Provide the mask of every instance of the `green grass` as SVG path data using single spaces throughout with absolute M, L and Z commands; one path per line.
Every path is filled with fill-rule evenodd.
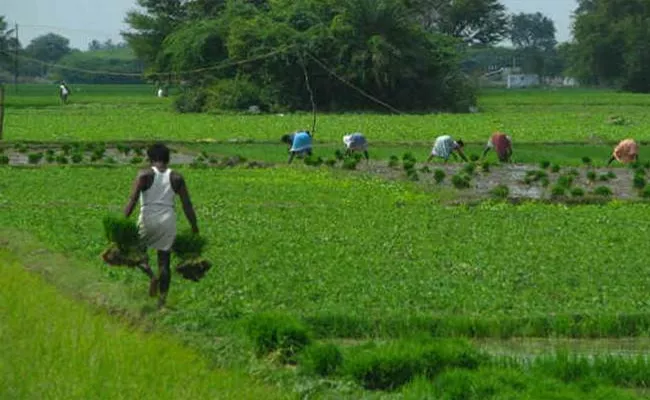
M 285 310 L 307 321 L 319 336 L 356 337 L 399 334 L 417 328 L 440 334 L 490 336 L 533 335 L 604 336 L 639 335 L 650 332 L 646 280 L 641 273 L 649 261 L 640 251 L 646 238 L 638 234 L 647 223 L 649 205 L 612 203 L 606 206 L 504 205 L 451 208 L 436 205 L 434 194 L 424 193 L 408 185 L 367 178 L 352 179 L 340 174 L 306 167 L 265 170 L 183 170 L 196 205 L 202 233 L 210 244 L 204 256 L 216 265 L 199 285 L 174 278 L 169 301 L 179 309 L 163 321 L 185 331 L 229 332 L 228 325 L 252 313 Z M 145 293 L 145 277 L 127 271 L 103 268 L 97 257 L 106 244 L 101 223 L 106 211 L 120 210 L 136 170 L 130 168 L 106 169 L 70 168 L 0 169 L 3 186 L 0 196 L 4 211 L 0 216 L 2 226 L 28 231 L 57 250 L 86 261 L 88 268 L 104 269 L 106 276 Z M 41 190 L 40 182 L 48 182 L 49 190 Z M 178 229 L 187 228 L 182 219 Z
M 484 143 L 494 130 L 504 130 L 512 135 L 515 143 L 538 142 L 586 142 L 602 140 L 616 141 L 629 136 L 641 140 L 650 139 L 647 126 L 650 122 L 647 114 L 648 96 L 604 91 L 565 90 L 561 91 L 486 91 L 479 96 L 480 114 L 455 115 L 447 114 L 413 115 L 319 114 L 315 138 L 322 141 L 339 143 L 343 134 L 355 131 L 365 132 L 370 141 L 413 142 L 432 142 L 436 136 L 447 133 L 470 142 Z M 310 128 L 312 116 L 307 113 L 253 116 L 237 115 L 177 114 L 171 110 L 173 98 L 158 99 L 154 95 L 154 87 L 145 85 L 72 85 L 73 93 L 67 106 L 59 106 L 55 85 L 21 85 L 17 93 L 8 85 L 5 137 L 9 140 L 60 140 L 177 139 L 189 140 L 246 138 L 261 141 L 277 141 L 282 134 L 299 129 Z M 608 123 L 612 115 L 624 117 L 628 124 L 619 126 Z
M 0 262 L 2 266 L 0 300 L 0 399 L 157 399 L 206 398 L 235 399 L 284 398 L 276 390 L 256 384 L 241 374 L 211 369 L 208 362 L 195 352 L 160 334 L 146 334 L 126 327 L 107 315 L 96 313 L 87 306 L 64 297 L 37 276 L 29 274 L 20 263 L 5 251 L 0 251 Z

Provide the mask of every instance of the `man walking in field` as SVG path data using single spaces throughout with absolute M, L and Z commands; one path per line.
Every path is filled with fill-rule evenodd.
M 70 90 L 65 82 L 66 81 L 61 81 L 59 88 L 60 99 L 63 104 L 67 104 L 67 100 L 70 93 Z
M 298 131 L 297 133 L 282 136 L 281 141 L 289 146 L 289 156 L 288 163 L 291 164 L 295 156 L 303 157 L 312 155 L 312 137 L 309 131 Z
M 431 154 L 426 162 L 430 162 L 436 157 L 440 157 L 444 159 L 445 163 L 447 162 L 450 156 L 457 158 L 456 151 L 462 159 L 467 162 L 467 157 L 463 154 L 464 143 L 462 140 L 454 141 L 451 136 L 447 135 L 443 135 L 436 138 Z
M 150 147 L 147 152 L 151 167 L 140 171 L 134 181 L 129 199 L 124 211 L 126 218 L 130 217 L 139 198 L 141 206 L 138 222 L 141 237 L 147 248 L 156 250 L 158 259 L 159 275 L 155 276 L 147 260 L 141 268 L 151 279 L 149 293 L 153 298 L 159 290 L 158 307 L 164 307 L 171 280 L 170 262 L 171 256 L 171 251 L 176 235 L 176 215 L 174 209 L 175 194 L 180 197 L 184 213 L 190 224 L 193 233 L 199 234 L 196 216 L 184 178 L 178 173 L 168 168 L 170 157 L 170 150 L 164 144 L 158 143 Z
M 638 146 L 636 142 L 632 139 L 625 139 L 618 144 L 614 150 L 612 155 L 608 161 L 607 166 L 608 166 L 615 160 L 625 164 L 634 162 L 638 160 Z
M 497 154 L 498 158 L 500 162 L 510 162 L 512 154 L 512 142 L 511 137 L 503 133 L 499 132 L 494 132 L 492 135 L 487 144 L 482 156 L 484 158 L 491 149 L 494 149 Z
M 368 143 L 364 135 L 360 133 L 352 133 L 343 137 L 343 141 L 346 147 L 346 151 L 345 154 L 348 155 L 352 154 L 354 152 L 362 152 L 367 160 L 369 161 Z

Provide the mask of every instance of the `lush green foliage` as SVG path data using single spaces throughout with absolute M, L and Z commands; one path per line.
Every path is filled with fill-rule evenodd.
M 108 241 L 117 245 L 119 249 L 125 252 L 136 248 L 140 245 L 140 239 L 136 223 L 131 219 L 114 215 L 106 215 L 102 221 L 105 234 Z
M 304 348 L 309 345 L 311 341 L 309 333 L 306 327 L 299 321 L 289 316 L 282 314 L 265 313 L 251 316 L 245 323 L 245 327 L 246 333 L 253 343 L 255 353 L 259 356 L 265 356 L 271 353 L 276 353 L 280 362 L 286 362 L 295 361 L 294 357 Z
M 270 387 L 261 386 L 242 374 L 214 370 L 205 358 L 165 335 L 150 333 L 146 334 L 127 328 L 121 323 L 64 296 L 37 276 L 32 275 L 5 252 L 0 252 L 3 271 L 0 275 L 0 327 L 0 399 L 110 399 L 127 398 L 150 399 L 234 399 L 287 398 Z
M 343 363 L 344 358 L 338 346 L 330 343 L 324 344 L 316 343 L 307 347 L 300 356 L 299 363 L 302 371 L 308 374 L 314 374 L 322 376 L 327 376 L 336 372 L 337 370 Z
M 207 244 L 207 238 L 188 232 L 178 233 L 175 239 L 174 244 L 172 249 L 175 255 L 182 259 L 196 258 L 201 256 Z

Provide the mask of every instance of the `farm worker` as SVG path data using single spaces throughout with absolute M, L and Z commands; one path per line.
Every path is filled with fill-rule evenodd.
M 65 104 L 67 104 L 67 99 L 70 93 L 70 90 L 65 82 L 66 81 L 61 81 L 59 88 L 59 93 L 61 101 Z
M 343 137 L 343 141 L 346 147 L 346 155 L 349 155 L 356 151 L 362 152 L 367 160 L 369 160 L 368 145 L 367 141 L 364 135 L 360 133 L 352 133 Z
M 282 135 L 281 141 L 289 146 L 289 156 L 288 163 L 291 164 L 293 159 L 296 155 L 300 157 L 308 156 L 312 155 L 312 137 L 309 131 L 299 131 L 293 134 Z
M 504 162 L 509 162 L 512 155 L 512 140 L 510 136 L 500 132 L 495 132 L 488 141 L 485 149 L 483 153 L 482 157 L 485 157 L 490 150 L 490 149 L 494 149 L 497 154 L 499 161 Z
M 141 205 L 138 223 L 141 238 L 147 248 L 156 250 L 157 254 L 159 270 L 159 277 L 155 276 L 147 260 L 140 268 L 151 278 L 149 293 L 153 298 L 159 290 L 158 306 L 162 308 L 165 304 L 171 280 L 170 262 L 172 246 L 176 236 L 176 215 L 174 209 L 175 194 L 180 197 L 184 213 L 190 224 L 193 233 L 199 234 L 195 213 L 185 181 L 181 174 L 171 170 L 168 166 L 170 158 L 170 149 L 162 143 L 156 143 L 149 148 L 147 152 L 151 167 L 140 171 L 134 181 L 129 199 L 124 211 L 125 217 L 130 217 L 137 201 L 140 200 Z
M 451 154 L 456 158 L 455 152 L 457 152 L 464 161 L 468 161 L 466 156 L 463 154 L 464 142 L 461 140 L 454 141 L 451 136 L 447 135 L 443 135 L 436 138 L 431 154 L 426 162 L 431 162 L 434 157 L 441 157 L 447 162 Z
M 157 97 L 161 98 L 164 97 L 164 91 L 162 87 L 159 87 L 157 93 Z
M 625 139 L 618 144 L 614 150 L 612 155 L 608 161 L 607 166 L 609 166 L 615 159 L 622 163 L 629 163 L 633 162 L 638 161 L 638 146 L 636 142 L 632 139 Z

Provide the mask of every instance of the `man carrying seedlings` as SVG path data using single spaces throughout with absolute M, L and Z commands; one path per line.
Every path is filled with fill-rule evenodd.
M 463 154 L 464 143 L 462 140 L 454 141 L 451 136 L 447 135 L 443 135 L 436 138 L 431 154 L 426 162 L 431 162 L 434 157 L 440 157 L 444 159 L 446 164 L 451 154 L 456 160 L 457 157 L 455 153 L 457 152 L 463 160 L 467 162 L 467 157 Z
M 309 131 L 299 131 L 293 134 L 282 135 L 281 141 L 289 146 L 289 156 L 288 163 L 291 164 L 295 156 L 303 157 L 312 155 L 312 137 Z
M 622 163 L 630 163 L 638 161 L 638 146 L 636 142 L 632 139 L 625 139 L 618 144 L 614 150 L 613 153 L 607 164 L 608 167 L 614 160 L 616 160 Z
M 500 162 L 509 162 L 511 158 L 512 154 L 512 140 L 510 136 L 500 132 L 495 132 L 488 141 L 485 149 L 483 153 L 482 157 L 485 157 L 490 150 L 494 149 L 497 154 L 498 158 Z
M 147 260 L 140 268 L 151 278 L 149 293 L 153 297 L 159 292 L 158 307 L 164 306 L 169 288 L 171 279 L 170 265 L 171 251 L 176 235 L 176 215 L 174 209 L 175 194 L 180 197 L 184 213 L 191 226 L 193 234 L 199 234 L 195 213 L 183 176 L 167 167 L 170 160 L 170 149 L 160 142 L 151 146 L 147 152 L 151 168 L 140 171 L 134 181 L 129 199 L 124 211 L 126 218 L 130 217 L 139 198 L 141 205 L 138 221 L 140 236 L 147 249 L 155 249 L 157 253 L 159 270 L 159 277 L 155 276 Z
M 343 136 L 343 141 L 346 147 L 345 155 L 349 155 L 356 151 L 364 153 L 365 158 L 369 161 L 368 145 L 367 141 L 365 137 L 362 133 L 354 133 L 347 135 Z

